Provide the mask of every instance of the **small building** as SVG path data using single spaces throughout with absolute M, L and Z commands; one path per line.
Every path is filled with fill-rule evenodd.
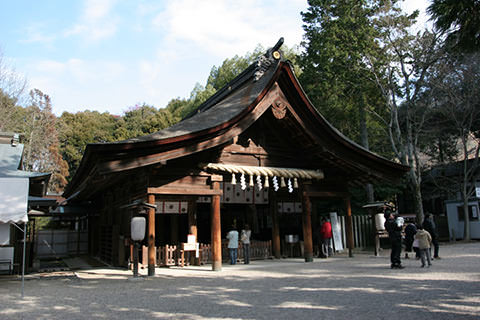
M 440 235 L 444 240 L 464 239 L 464 214 L 463 207 L 464 205 L 460 191 L 463 184 L 463 161 L 458 161 L 452 163 L 436 166 L 424 174 L 422 178 L 422 194 L 424 198 L 424 211 L 434 213 L 435 222 L 437 223 Z M 476 179 L 473 183 L 468 185 L 475 187 L 475 193 L 469 198 L 468 202 L 470 233 L 471 239 L 480 239 L 480 210 L 479 206 L 480 192 L 480 179 Z M 470 159 L 467 164 L 473 171 L 475 164 L 475 159 Z M 476 168 L 477 172 L 480 168 Z
M 24 145 L 20 142 L 20 138 L 19 134 L 11 133 L 0 133 L 0 270 L 7 270 L 12 273 L 14 267 L 21 267 L 25 226 L 28 221 L 28 212 L 32 209 L 37 209 L 44 208 L 46 202 L 52 202 L 44 199 L 51 173 L 41 173 L 24 171 L 22 163 Z M 29 246 L 27 246 L 27 254 L 29 250 Z
M 303 242 L 303 255 L 306 262 L 313 260 L 311 207 L 315 199 L 339 199 L 347 213 L 348 249 L 353 249 L 349 187 L 379 180 L 399 181 L 408 168 L 372 153 L 349 140 L 327 122 L 309 101 L 294 74 L 291 64 L 282 59 L 281 40 L 233 80 L 207 100 L 192 114 L 176 125 L 149 135 L 117 142 L 88 145 L 78 169 L 63 195 L 71 205 L 89 204 L 89 236 L 91 253 L 114 265 L 125 265 L 131 217 L 138 214 L 147 216 L 148 271 L 150 276 L 155 272 L 156 246 L 187 241 L 187 235 L 194 235 L 196 241 L 211 244 L 212 270 L 220 270 L 222 265 L 221 244 L 229 227 L 241 228 L 246 222 L 252 227 L 256 238 L 271 241 L 274 257 L 281 258 L 281 240 L 284 235 L 298 234 Z M 137 211 L 131 209 L 134 203 L 147 203 L 151 206 Z

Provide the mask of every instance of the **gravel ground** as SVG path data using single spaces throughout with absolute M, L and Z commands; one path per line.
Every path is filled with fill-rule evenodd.
M 456 319 L 480 319 L 480 242 L 441 244 L 440 253 L 442 259 L 434 260 L 432 268 L 420 268 L 420 262 L 414 259 L 404 260 L 405 270 L 393 270 L 389 268 L 389 251 L 385 249 L 380 257 L 375 257 L 370 253 L 356 253 L 353 259 L 341 254 L 328 259 L 317 259 L 312 263 L 305 263 L 300 259 L 254 261 L 249 265 L 224 265 L 221 272 L 212 272 L 209 266 L 181 268 L 158 268 L 154 277 L 132 279 L 131 272 L 118 269 L 92 269 L 79 271 L 29 275 L 25 283 L 25 299 L 20 296 L 21 284 L 19 280 L 6 277 L 0 277 L 0 319 L 220 319 Z

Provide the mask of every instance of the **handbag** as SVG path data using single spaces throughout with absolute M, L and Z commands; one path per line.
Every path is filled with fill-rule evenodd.
M 241 241 L 243 242 L 247 241 L 248 238 L 245 231 L 242 231 L 241 234 Z
M 419 245 L 419 240 L 418 239 L 414 239 L 412 246 L 415 247 L 417 247 L 418 249 Z

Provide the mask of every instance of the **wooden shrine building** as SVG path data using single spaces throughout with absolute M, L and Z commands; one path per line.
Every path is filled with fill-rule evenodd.
M 232 224 L 248 223 L 256 227 L 261 236 L 272 241 L 274 257 L 280 258 L 281 230 L 293 227 L 279 221 L 277 203 L 284 201 L 294 203 L 292 213 L 300 222 L 300 233 L 303 237 L 305 261 L 313 261 L 311 210 L 312 199 L 333 197 L 343 199 L 347 214 L 347 242 L 350 252 L 353 247 L 349 187 L 379 180 L 399 180 L 408 168 L 372 153 L 349 140 L 327 122 L 309 101 L 293 72 L 291 64 L 283 60 L 280 49 L 283 39 L 233 80 L 206 101 L 192 114 L 176 125 L 152 134 L 123 141 L 88 145 L 78 170 L 64 193 L 70 204 L 89 204 L 90 252 L 115 265 L 122 264 L 121 248 L 130 234 L 130 219 L 137 213 L 128 206 L 133 203 L 143 202 L 157 205 L 156 209 L 148 207 L 143 213 L 147 218 L 149 276 L 155 273 L 155 246 L 170 241 L 185 241 L 186 234 L 194 234 L 199 241 L 210 242 L 212 249 L 212 270 L 221 270 L 221 241 Z

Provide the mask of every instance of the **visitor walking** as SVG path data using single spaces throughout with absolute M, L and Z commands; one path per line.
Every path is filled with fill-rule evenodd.
M 247 225 L 246 223 L 244 228 L 241 232 L 241 234 L 240 238 L 242 242 L 244 258 L 244 263 L 249 265 L 250 261 L 250 242 L 251 232 L 250 228 L 248 224 Z
M 330 254 L 331 248 L 330 250 L 332 235 L 333 237 L 331 223 L 324 217 L 322 217 L 322 223 L 320 231 L 320 235 L 322 243 L 322 251 L 325 258 L 327 258 Z
M 226 238 L 229 240 L 228 245 L 229 252 L 230 256 L 230 263 L 231 265 L 235 265 L 237 260 L 238 242 L 238 231 L 234 229 L 236 227 L 232 226 L 230 231 L 227 234 Z
M 418 239 L 418 245 L 420 254 L 421 262 L 421 268 L 425 267 L 425 260 L 427 260 L 429 268 L 432 265 L 431 260 L 430 250 L 432 241 L 432 238 L 429 232 L 423 229 L 423 226 L 418 226 L 417 228 L 417 232 L 414 239 Z

